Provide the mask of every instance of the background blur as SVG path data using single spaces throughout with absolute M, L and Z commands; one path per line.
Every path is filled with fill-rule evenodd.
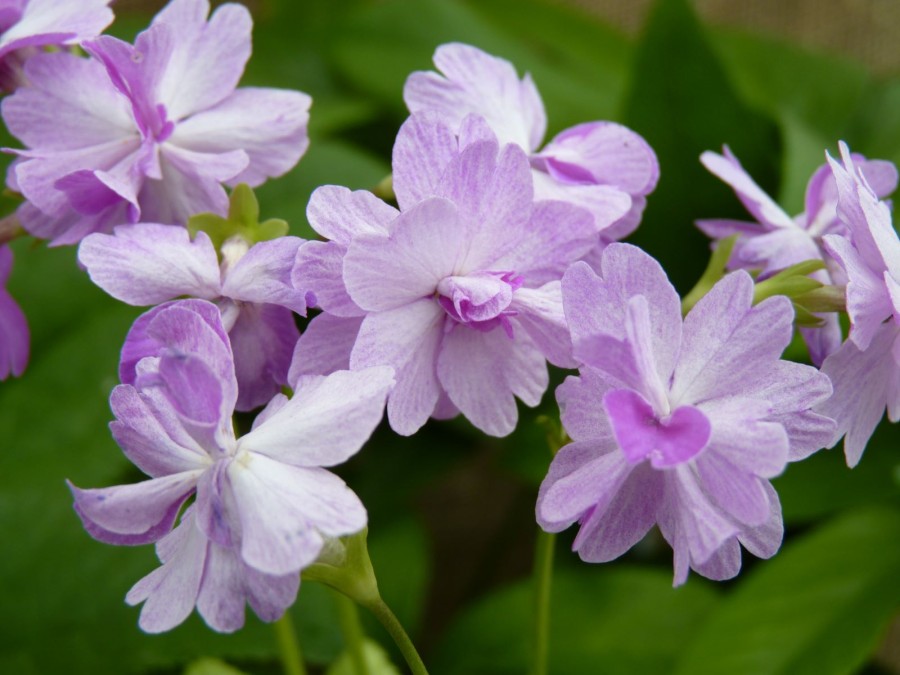
M 661 179 L 633 241 L 659 259 L 683 294 L 705 268 L 709 245 L 692 224 L 696 218 L 746 217 L 734 195 L 698 164 L 699 153 L 728 143 L 754 178 L 792 214 L 802 210 L 806 180 L 841 138 L 865 155 L 900 161 L 900 4 L 896 0 L 790 1 L 659 0 L 554 2 L 538 0 L 258 0 L 247 3 L 255 17 L 254 50 L 243 84 L 301 89 L 313 96 L 310 149 L 293 172 L 258 189 L 263 217 L 285 217 L 296 235 L 311 237 L 304 208 L 314 187 L 329 183 L 372 189 L 388 172 L 392 140 L 405 115 L 401 86 L 411 70 L 428 69 L 436 45 L 460 40 L 512 60 L 520 72 L 531 71 L 548 109 L 548 137 L 578 122 L 612 118 L 645 135 L 660 157 Z M 683 588 L 671 589 L 671 551 L 655 533 L 616 563 L 591 567 L 569 552 L 574 530 L 559 536 L 553 594 L 551 671 L 560 675 L 674 673 L 683 674 L 900 674 L 900 430 L 883 424 L 856 470 L 847 470 L 840 449 L 819 453 L 776 480 L 788 528 L 784 547 L 770 562 L 746 556 L 740 578 L 720 585 L 693 575 Z M 114 548 L 91 540 L 81 528 L 63 480 L 90 487 L 140 480 L 108 434 L 108 394 L 116 382 L 117 351 L 139 310 L 120 305 L 95 288 L 75 264 L 74 252 L 19 240 L 10 290 L 27 314 L 33 335 L 31 364 L 21 380 L 0 384 L 0 673 L 201 673 L 198 657 L 219 657 L 247 673 L 280 673 L 273 631 L 249 615 L 246 628 L 233 636 L 214 635 L 196 616 L 168 635 L 146 636 L 136 628 L 138 609 L 123 604 L 127 589 L 156 565 L 152 548 Z M 462 421 L 431 423 L 413 438 L 399 438 L 385 428 L 340 472 L 370 510 L 370 549 L 383 595 L 412 634 L 433 674 L 513 674 L 527 671 L 535 495 L 550 459 L 539 414 L 557 415 L 551 388 L 538 411 L 523 408 L 518 429 L 507 439 L 487 439 Z M 325 672 L 342 650 L 333 598 L 316 584 L 303 584 L 293 614 L 312 672 Z M 119 1 L 112 33 L 130 39 L 147 24 L 161 2 Z M 374 621 L 366 629 L 400 662 Z

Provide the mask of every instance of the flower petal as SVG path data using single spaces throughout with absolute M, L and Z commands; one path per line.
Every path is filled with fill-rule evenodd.
M 183 295 L 189 295 L 211 300 L 220 296 L 219 267 L 216 253 L 206 233 L 200 232 L 192 243 L 185 228 L 150 223 L 116 227 L 114 235 L 96 233 L 85 238 L 79 248 L 79 262 L 87 269 L 92 281 L 118 300 L 134 305 L 156 305 Z

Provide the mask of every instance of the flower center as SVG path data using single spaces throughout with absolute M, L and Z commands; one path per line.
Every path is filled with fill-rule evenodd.
M 512 339 L 512 327 L 508 317 L 513 316 L 518 312 L 509 309 L 515 291 L 522 286 L 523 280 L 513 272 L 480 272 L 471 275 L 446 277 L 439 282 L 436 291 L 436 297 L 440 305 L 453 320 L 484 332 L 492 330 L 501 325 Z
M 704 413 L 694 406 L 677 407 L 670 415 L 660 416 L 642 396 L 633 390 L 620 389 L 607 392 L 603 399 L 603 405 L 609 417 L 615 438 L 627 461 L 632 465 L 648 459 L 653 467 L 659 469 L 671 468 L 688 461 L 698 454 L 707 446 L 711 433 L 710 422 Z

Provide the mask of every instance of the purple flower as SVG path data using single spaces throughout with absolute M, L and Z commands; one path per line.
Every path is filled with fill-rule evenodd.
M 39 47 L 77 44 L 82 41 L 97 36 L 113 21 L 113 13 L 107 6 L 111 0 L 0 0 L 0 90 L 11 91 L 25 82 L 22 68 L 25 60 L 36 52 Z
M 260 414 L 249 434 L 235 439 L 231 418 L 238 390 L 230 346 L 217 307 L 203 300 L 182 300 L 157 308 L 141 331 L 129 333 L 122 355 L 134 372 L 133 383 L 116 386 L 109 400 L 116 419 L 109 427 L 124 452 L 150 479 L 137 484 L 86 490 L 72 486 L 76 509 L 89 533 L 98 540 L 123 546 L 155 542 L 163 566 L 136 584 L 126 598 L 131 605 L 146 600 L 139 623 L 148 632 L 166 631 L 183 621 L 195 605 L 208 624 L 218 631 L 234 631 L 243 624 L 245 599 L 264 620 L 275 620 L 295 599 L 299 571 L 317 558 L 326 538 L 354 533 L 366 525 L 366 511 L 354 493 L 336 476 L 323 468 L 341 463 L 360 448 L 379 421 L 393 374 L 387 367 L 306 378 L 290 400 L 279 393 Z M 180 510 L 192 494 L 196 499 L 172 532 Z
M 94 58 L 85 60 L 67 53 L 41 54 L 29 60 L 25 70 L 31 85 L 3 101 L 3 116 L 12 133 L 28 147 L 20 152 L 9 182 L 29 200 L 18 212 L 24 227 L 36 236 L 51 239 L 55 245 L 76 243 L 91 232 L 111 230 L 114 225 L 141 221 L 183 225 L 191 215 L 202 212 L 224 213 L 228 202 L 222 183 L 232 186 L 242 182 L 255 186 L 292 168 L 306 149 L 309 97 L 299 92 L 258 88 L 235 89 L 250 53 L 251 16 L 242 5 L 222 4 L 206 22 L 209 6 L 207 0 L 172 0 L 132 45 L 105 35 L 82 45 Z
M 830 445 L 845 437 L 844 448 L 848 465 L 852 467 L 858 463 L 867 443 L 887 408 L 888 417 L 893 422 L 900 420 L 900 242 L 887 205 L 881 201 L 845 144 L 841 143 L 842 165 L 829 157 L 838 192 L 837 214 L 849 236 L 833 234 L 824 237 L 826 247 L 847 275 L 846 303 L 851 325 L 848 340 L 823 362 L 822 369 L 833 381 L 834 395 L 819 408 L 837 421 L 837 432 Z
M 5 286 L 12 268 L 13 256 L 11 249 L 3 244 L 0 248 L 0 380 L 4 380 L 11 375 L 19 376 L 23 373 L 29 359 L 29 331 L 24 314 L 18 305 L 6 290 Z
M 716 240 L 738 234 L 729 265 L 729 269 L 759 269 L 761 280 L 792 265 L 808 260 L 823 260 L 830 268 L 810 275 L 824 284 L 843 283 L 842 272 L 823 248 L 823 236 L 830 233 L 842 233 L 846 230 L 837 216 L 837 189 L 829 166 L 825 164 L 817 169 L 806 186 L 805 211 L 792 219 L 753 181 L 726 145 L 722 155 L 707 151 L 700 158 L 707 169 L 730 186 L 755 220 L 751 222 L 728 220 L 699 220 L 696 225 L 706 234 Z M 819 315 L 825 323 L 822 327 L 801 329 L 813 362 L 818 365 L 841 344 L 842 338 L 837 314 Z M 880 195 L 887 195 L 896 188 L 898 177 L 894 163 L 880 160 L 867 160 L 857 154 L 856 159 Z
M 297 251 L 303 240 L 296 237 L 282 237 L 250 246 L 240 237 L 231 238 L 222 245 L 221 264 L 210 238 L 201 230 L 192 242 L 185 228 L 154 224 L 116 226 L 113 235 L 95 233 L 85 238 L 79 248 L 79 259 L 95 283 L 115 298 L 132 305 L 155 305 L 184 295 L 214 301 L 220 309 L 233 351 L 239 387 L 237 410 L 251 410 L 268 402 L 287 381 L 288 370 L 299 333 L 291 311 L 306 315 L 305 294 L 292 286 L 290 274 Z M 138 321 L 134 330 L 138 330 L 152 319 L 152 311 Z M 122 372 L 122 381 L 131 382 L 134 376 Z
M 563 297 L 576 357 L 582 364 L 579 377 L 569 377 L 557 391 L 564 427 L 573 441 L 557 454 L 539 492 L 536 519 L 546 531 L 561 531 L 577 521 L 581 526 L 573 547 L 586 562 L 605 562 L 621 556 L 656 524 L 674 550 L 675 585 L 685 582 L 690 568 L 712 579 L 727 579 L 739 573 L 740 544 L 759 557 L 773 556 L 781 543 L 782 527 L 780 504 L 768 480 L 782 472 L 787 462 L 800 459 L 825 446 L 834 431 L 834 421 L 810 410 L 832 392 L 828 378 L 810 366 L 779 360 L 792 335 L 793 309 L 786 297 L 772 297 L 752 308 L 753 279 L 744 271 L 733 272 L 715 285 L 682 322 L 679 298 L 659 264 L 636 247 L 613 243 L 604 252 L 599 279 L 585 263 L 574 264 L 563 279 Z
M 404 99 L 411 113 L 434 111 L 451 129 L 458 129 L 466 117 L 473 113 L 483 117 L 500 142 L 517 144 L 529 155 L 534 182 L 535 198 L 567 201 L 588 209 L 595 217 L 604 243 L 627 236 L 637 227 L 649 193 L 654 189 L 659 175 L 658 163 L 654 152 L 642 137 L 627 128 L 612 122 L 589 122 L 564 130 L 539 150 L 547 125 L 543 102 L 529 74 L 520 80 L 512 64 L 469 45 L 452 43 L 439 46 L 434 55 L 434 65 L 442 72 L 416 72 L 410 75 L 404 87 Z M 612 215 L 623 197 L 630 197 L 631 205 L 626 214 Z
M 299 342 L 290 378 L 309 372 L 312 364 L 327 368 L 391 365 L 397 373 L 397 385 L 388 399 L 388 417 L 395 432 L 413 434 L 431 416 L 446 418 L 462 412 L 475 426 L 492 435 L 504 435 L 513 430 L 517 419 L 516 396 L 532 407 L 538 403 L 548 383 L 546 360 L 561 366 L 571 365 L 570 345 L 563 315 L 559 281 L 566 267 L 590 249 L 596 241 L 596 224 L 587 211 L 559 201 L 534 202 L 528 159 L 516 144 L 501 149 L 480 118 L 468 117 L 459 141 L 449 128 L 429 115 L 413 115 L 400 130 L 394 150 L 394 187 L 401 210 L 395 210 L 369 195 L 327 185 L 314 193 L 307 212 L 313 228 L 333 241 L 306 243 L 300 250 L 294 273 L 295 285 L 312 290 L 325 313 L 315 319 Z

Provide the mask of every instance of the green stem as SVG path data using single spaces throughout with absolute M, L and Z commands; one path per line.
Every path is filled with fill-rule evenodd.
M 291 617 L 289 612 L 285 612 L 285 614 L 273 624 L 278 644 L 285 675 L 306 675 L 306 670 L 304 666 L 302 655 Z
M 355 603 L 342 593 L 335 591 L 333 595 L 337 606 L 342 635 L 353 665 L 355 675 L 370 675 L 364 652 L 364 635 L 358 611 Z
M 427 670 L 413 643 L 395 615 L 380 597 L 368 602 L 364 605 L 378 620 L 391 636 L 414 675 L 428 675 Z
M 532 675 L 546 675 L 548 668 L 550 611 L 551 592 L 556 535 L 539 529 L 536 544 L 533 577 L 533 600 L 534 604 L 533 647 Z

